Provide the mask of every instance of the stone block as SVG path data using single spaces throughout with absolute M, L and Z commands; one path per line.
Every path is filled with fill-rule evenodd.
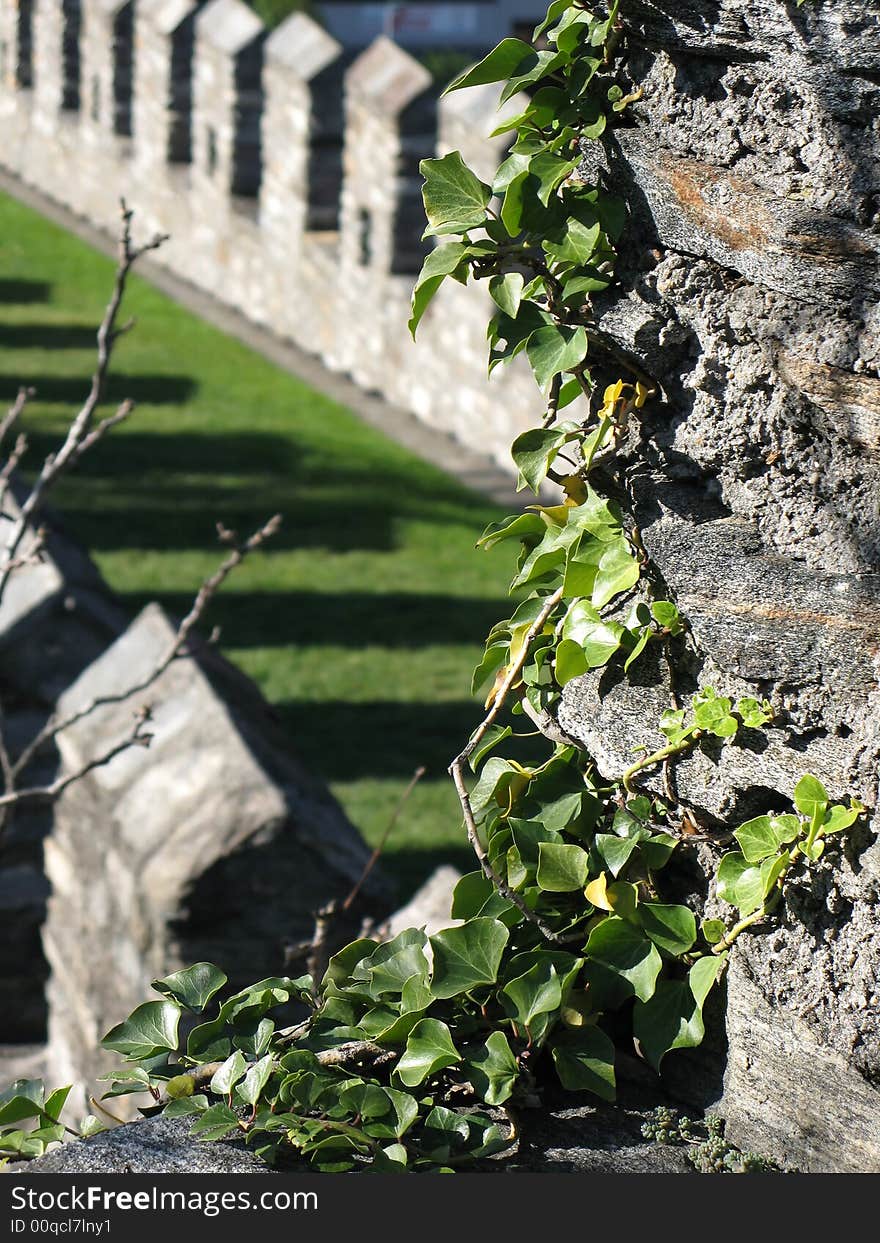
M 331 898 L 344 898 L 361 875 L 370 854 L 334 799 L 293 757 L 289 742 L 252 684 L 211 650 L 203 648 L 194 659 L 176 659 L 148 691 L 101 708 L 58 738 L 64 765 L 73 771 L 129 733 L 133 713 L 147 701 L 152 707 L 154 741 L 149 751 L 132 748 L 70 788 L 57 806 L 53 833 L 46 850 L 46 868 L 53 889 L 43 939 L 52 970 L 49 986 L 49 1058 L 59 1077 L 89 1083 L 108 1060 L 95 1053 L 96 1039 L 146 997 L 150 979 L 191 961 L 208 960 L 222 965 L 237 988 L 268 974 L 284 974 L 287 947 L 311 936 L 314 911 Z M 151 605 L 60 700 L 64 713 L 146 679 L 174 638 L 174 629 L 159 607 Z M 364 889 L 366 908 L 382 913 L 387 897 L 379 874 L 371 875 Z

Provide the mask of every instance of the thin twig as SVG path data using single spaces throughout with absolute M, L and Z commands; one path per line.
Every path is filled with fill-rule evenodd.
M 0 517 L 8 517 L 5 512 L 5 500 L 11 479 L 28 450 L 28 441 L 25 435 L 20 434 L 16 439 L 14 446 L 7 460 L 0 471 Z
M 0 797 L 0 809 L 16 806 L 27 802 L 50 803 L 56 801 L 67 788 L 84 777 L 96 768 L 104 766 L 121 753 L 135 746 L 148 749 L 155 735 L 145 731 L 145 726 L 150 718 L 148 710 L 144 709 L 136 716 L 134 726 L 128 735 L 97 756 L 84 763 L 74 771 L 61 776 L 46 786 L 29 788 L 9 789 Z
M 1 450 L 7 435 L 12 431 L 22 414 L 27 402 L 34 395 L 34 389 L 30 387 L 21 387 L 18 391 L 15 400 L 0 423 L 0 448 Z
M 342 912 L 346 912 L 351 906 L 383 851 L 390 835 L 403 809 L 416 786 L 426 772 L 425 766 L 420 766 L 416 770 L 397 804 L 376 848 L 372 853 L 365 867 L 361 876 L 340 908 Z
M 90 1095 L 89 1100 L 90 1104 L 99 1111 L 118 1125 L 125 1125 L 125 1120 L 114 1114 L 109 1110 L 99 1101 L 94 1096 Z
M 119 333 L 116 323 L 131 267 L 144 253 L 161 245 L 166 237 L 158 236 L 141 247 L 133 246 L 131 236 L 132 213 L 121 200 L 121 230 L 118 261 L 112 293 L 97 332 L 97 362 L 85 402 L 71 422 L 61 448 L 47 456 L 28 496 L 22 504 L 6 544 L 4 561 L 0 566 L 0 604 L 17 558 L 21 543 L 34 518 L 44 503 L 46 494 L 62 475 L 82 454 L 84 444 L 92 445 L 118 418 L 120 412 L 93 428 L 94 418 L 104 392 L 114 345 Z M 23 389 L 4 421 L 4 425 L 14 424 L 13 412 L 19 407 L 19 415 L 27 398 Z
M 188 613 L 181 622 L 172 640 L 147 675 L 121 692 L 98 696 L 64 716 L 53 715 L 17 758 L 14 767 L 15 776 L 20 775 L 41 749 L 63 732 L 91 715 L 100 708 L 119 704 L 148 690 L 175 660 L 185 653 L 192 632 L 202 619 L 211 601 L 230 574 L 240 565 L 249 554 L 259 548 L 279 530 L 282 516 L 276 514 L 242 544 L 237 544 L 216 571 L 204 580 Z M 227 542 L 234 538 L 233 534 L 220 527 L 221 537 Z

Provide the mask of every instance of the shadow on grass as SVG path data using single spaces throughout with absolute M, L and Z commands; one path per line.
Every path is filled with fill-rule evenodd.
M 277 511 L 283 515 L 282 529 L 272 542 L 271 550 L 393 551 L 398 545 L 396 521 L 415 518 L 439 524 L 472 520 L 475 532 L 492 513 L 485 501 L 423 474 L 414 479 L 411 464 L 398 462 L 377 463 L 373 457 L 329 467 L 310 444 L 303 448 L 291 437 L 264 432 L 148 434 L 127 429 L 105 438 L 81 462 L 54 496 L 64 526 L 92 551 L 128 550 L 216 550 L 215 524 L 219 521 L 244 536 Z M 26 469 L 57 448 L 59 437 L 32 432 Z
M 418 593 L 376 592 L 327 593 L 304 591 L 247 592 L 231 589 L 217 596 L 211 605 L 210 624 L 219 626 L 224 648 L 240 648 L 297 645 L 361 648 L 371 646 L 399 649 L 418 649 L 428 645 L 458 644 L 476 646 L 496 622 L 510 613 L 514 606 L 509 599 L 470 598 Z M 191 605 L 191 593 L 124 593 L 122 603 L 133 615 L 149 603 L 156 601 L 174 617 L 183 617 Z
M 180 404 L 191 400 L 198 391 L 198 383 L 190 377 L 181 375 L 167 376 L 129 374 L 113 376 L 108 382 L 105 395 L 106 405 L 113 406 L 128 398 L 138 404 Z M 56 376 L 17 374 L 0 376 L 0 401 L 9 404 L 21 386 L 35 389 L 35 400 L 47 404 L 63 404 L 75 410 L 81 406 L 88 392 L 90 382 L 81 376 L 62 377 Z
M 0 303 L 23 305 L 37 303 L 44 303 L 49 302 L 52 291 L 52 286 L 50 282 L 28 279 L 0 278 Z
M 0 346 L 5 349 L 87 349 L 96 347 L 97 328 L 93 325 L 52 323 L 5 324 L 0 330 Z
M 425 779 L 446 778 L 449 761 L 460 751 L 483 714 L 478 703 L 466 700 L 457 702 L 399 702 L 391 701 L 343 702 L 285 701 L 274 707 L 298 754 L 309 769 L 328 781 L 354 780 L 363 777 L 391 777 L 405 782 L 420 765 L 426 769 Z

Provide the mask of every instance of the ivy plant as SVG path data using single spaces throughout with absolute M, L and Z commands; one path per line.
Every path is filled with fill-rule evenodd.
M 602 776 L 589 754 L 553 729 L 553 709 L 571 679 L 613 665 L 624 678 L 651 648 L 676 668 L 688 639 L 687 620 L 660 589 L 633 516 L 632 487 L 616 452 L 630 421 L 641 417 L 657 386 L 596 326 L 590 298 L 613 285 L 616 245 L 628 221 L 625 201 L 578 173 L 583 144 L 600 141 L 639 96 L 618 68 L 616 55 L 623 28 L 617 0 L 602 14 L 571 0 L 554 0 L 530 43 L 508 38 L 446 89 L 498 82 L 501 102 L 519 98 L 523 107 L 495 131 L 509 136 L 509 152 L 490 185 L 468 168 L 458 151 L 422 163 L 427 236 L 438 239 L 414 288 L 410 329 L 414 334 L 443 281 L 486 282 L 493 309 L 487 332 L 489 370 L 522 355 L 543 398 L 535 423 L 511 447 L 520 487 L 535 494 L 534 504 L 486 529 L 478 543 L 485 551 L 508 539 L 519 545 L 510 617 L 492 627 L 472 685 L 486 691 L 486 715 L 450 768 L 478 866 L 457 883 L 451 913 L 460 924 L 432 935 L 410 928 L 387 942 L 359 938 L 331 958 L 323 977 L 270 977 L 230 995 L 223 971 L 204 962 L 154 982 L 155 994 L 103 1039 L 125 1062 L 109 1079 L 108 1097 L 146 1093 L 144 1112 L 191 1117 L 193 1134 L 207 1141 L 240 1135 L 269 1163 L 297 1155 L 321 1170 L 450 1170 L 501 1153 L 516 1140 L 517 1115 L 553 1076 L 564 1089 L 612 1101 L 616 1090 L 616 1048 L 626 1034 L 651 1067 L 704 1039 L 704 1007 L 738 936 L 776 909 L 792 876 L 818 861 L 828 845 L 863 813 L 860 803 L 834 804 L 819 779 L 808 774 L 795 787 L 791 813 L 762 815 L 739 826 L 717 870 L 716 893 L 732 910 L 731 920 L 703 919 L 668 895 L 667 869 L 683 845 L 681 808 L 645 788 L 648 774 L 712 740 L 725 746 L 745 731 L 772 727 L 777 713 L 768 700 L 732 699 L 706 685 L 667 711 L 656 727 L 665 742 L 640 754 L 618 777 Z M 59 1139 L 61 1098 L 25 1082 L 0 1101 L 0 1150 L 24 1157 Z M 544 747 L 529 763 L 502 753 L 524 721 L 537 723 Z M 282 1025 L 280 1016 L 294 1002 L 306 1016 L 294 1027 Z M 703 1164 L 722 1168 L 716 1145 Z

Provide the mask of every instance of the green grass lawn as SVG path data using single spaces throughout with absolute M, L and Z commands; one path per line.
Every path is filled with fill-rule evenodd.
M 486 631 L 505 611 L 511 564 L 505 547 L 490 555 L 473 550 L 476 537 L 498 510 L 358 421 L 351 413 L 190 314 L 142 281 L 134 278 L 125 309 L 138 324 L 119 344 L 107 406 L 129 395 L 138 405 L 130 422 L 115 430 L 54 494 L 54 503 L 133 615 L 147 600 L 157 600 L 175 614 L 185 609 L 198 583 L 218 563 L 215 520 L 247 533 L 277 510 L 285 517 L 281 536 L 232 577 L 209 619 L 222 626 L 224 652 L 256 681 L 282 717 L 293 746 L 312 770 L 324 777 L 369 842 L 378 839 L 415 767 L 428 767 L 389 844 L 386 862 L 405 893 L 441 859 L 468 864 L 456 799 L 444 768 L 480 717 L 469 692 L 469 676 Z M 110 289 L 113 263 L 7 196 L 0 195 L 0 397 L 4 409 L 22 382 L 38 389 L 27 415 L 32 465 L 48 450 L 83 397 L 94 360 L 94 333 Z

